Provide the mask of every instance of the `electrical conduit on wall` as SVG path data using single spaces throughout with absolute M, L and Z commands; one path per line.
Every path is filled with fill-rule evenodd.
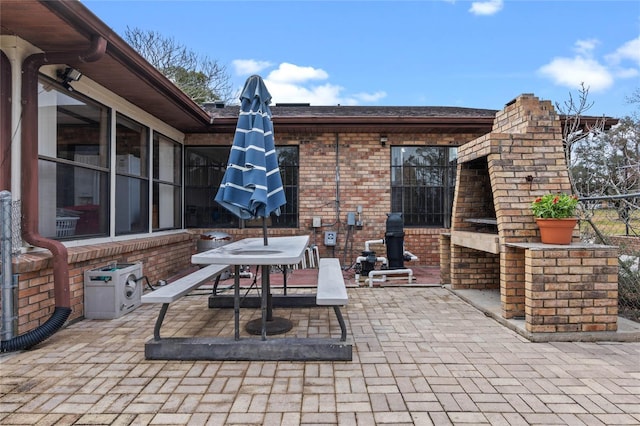
M 84 63 L 97 61 L 105 54 L 107 42 L 104 38 L 97 36 L 92 38 L 91 45 L 87 51 L 79 52 L 55 52 L 34 54 L 26 58 L 22 66 L 22 84 L 21 88 L 22 104 L 22 138 L 21 142 L 22 156 L 21 164 L 22 220 L 22 235 L 24 240 L 30 244 L 50 250 L 52 254 L 53 264 L 55 310 L 46 322 L 35 329 L 6 341 L 0 342 L 0 352 L 14 351 L 27 349 L 47 339 L 62 327 L 71 313 L 68 261 L 68 253 L 66 248 L 61 242 L 43 237 L 39 234 L 38 176 L 38 96 L 37 89 L 39 68 L 44 65 Z

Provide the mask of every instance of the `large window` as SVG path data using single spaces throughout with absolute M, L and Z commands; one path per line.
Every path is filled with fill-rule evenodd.
M 109 235 L 109 109 L 74 93 L 60 90 L 49 80 L 44 79 L 39 82 L 38 92 L 39 206 L 39 233 L 45 237 L 63 239 Z
M 124 115 L 117 113 L 113 114 L 110 109 L 75 92 L 64 90 L 58 83 L 42 76 L 39 82 L 38 108 L 39 190 L 39 233 L 45 237 L 66 240 L 83 238 L 127 235 L 182 228 L 183 215 L 182 198 L 182 169 L 183 157 L 181 144 L 157 132 L 151 137 L 151 128 Z M 153 142 L 153 163 L 150 157 Z
M 229 156 L 230 147 L 199 147 L 187 146 L 185 150 L 185 226 L 189 228 L 231 228 L 257 226 L 261 226 L 262 221 L 240 221 L 237 217 L 214 201 L 215 196 L 224 174 Z M 290 146 L 276 147 L 287 203 L 282 207 L 280 216 L 270 215 L 270 226 L 277 227 L 298 227 L 298 148 Z
M 116 124 L 116 163 L 115 234 L 120 235 L 147 232 L 149 228 L 149 180 L 148 165 L 149 129 L 142 125 L 117 113 Z
M 432 146 L 405 146 L 403 147 L 392 147 L 391 166 L 392 212 L 403 212 L 404 226 L 450 227 L 450 223 L 454 189 L 457 152 L 456 148 Z
M 154 131 L 153 146 L 153 207 L 152 224 L 153 230 L 162 230 L 182 228 L 182 148 L 180 144 Z

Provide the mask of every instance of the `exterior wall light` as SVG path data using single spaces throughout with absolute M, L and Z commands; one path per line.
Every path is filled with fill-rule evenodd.
M 61 83 L 67 90 L 72 91 L 74 90 L 70 83 L 74 81 L 78 81 L 82 77 L 82 73 L 75 69 L 67 66 L 64 70 L 58 70 L 57 75 L 61 82 Z

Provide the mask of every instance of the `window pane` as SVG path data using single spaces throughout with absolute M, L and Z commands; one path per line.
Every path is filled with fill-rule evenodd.
M 119 235 L 143 232 L 149 232 L 149 180 L 145 179 L 148 175 L 148 138 L 149 132 L 148 128 L 122 115 L 118 114 L 116 118 L 116 184 L 115 213 L 116 219 L 115 234 Z
M 108 132 L 109 126 L 108 109 L 103 106 L 84 99 L 77 95 L 73 96 L 67 92 L 62 92 L 51 86 L 50 82 L 42 79 L 39 83 L 38 107 L 39 155 L 84 163 L 104 168 L 108 167 L 109 154 L 108 149 Z
M 449 226 L 455 182 L 455 165 L 456 149 L 447 147 L 427 146 L 417 147 L 392 147 L 391 185 L 392 189 L 391 199 L 393 212 L 403 212 L 405 226 Z
M 203 227 L 232 228 L 241 226 L 239 219 L 230 212 L 216 203 L 214 199 L 225 172 L 229 154 L 230 147 L 192 147 L 185 147 L 185 226 L 192 228 Z M 271 215 L 269 226 L 278 227 L 298 227 L 298 147 L 286 147 L 276 147 L 287 203 L 281 210 L 281 216 Z M 246 221 L 243 225 L 247 227 L 262 226 L 262 220 L 256 221 Z
M 148 128 L 147 128 L 117 113 L 116 130 L 116 171 L 119 173 L 143 177 L 147 177 L 148 140 Z
M 116 221 L 116 235 L 119 235 L 144 232 L 148 232 L 149 228 L 148 193 L 148 180 L 123 176 L 118 175 L 116 178 L 116 207 L 115 211 Z
M 108 187 L 108 173 L 73 165 L 57 163 L 52 161 L 39 160 L 39 233 L 47 238 L 72 239 L 108 235 L 109 218 Z
M 158 183 L 154 181 L 153 194 L 154 203 L 153 218 L 153 230 L 162 230 L 180 228 L 182 224 L 181 189 L 179 186 Z
M 234 228 L 239 227 L 239 219 L 234 215 L 214 201 L 215 196 L 224 174 L 229 155 L 230 147 L 185 147 L 185 227 Z
M 58 89 L 52 81 L 42 77 L 39 82 L 38 105 L 38 146 L 40 160 L 38 164 L 39 184 L 39 231 L 41 235 L 52 238 L 68 239 L 82 237 L 109 235 L 109 178 L 108 174 L 109 160 L 109 109 L 80 95 Z
M 153 177 L 157 180 L 179 184 L 182 182 L 182 146 L 178 143 L 154 131 L 154 148 Z
M 182 176 L 182 145 L 154 131 L 153 146 L 153 175 L 154 179 L 152 205 L 153 205 L 152 230 L 161 230 L 182 228 L 182 192 L 181 188 Z
M 274 226 L 281 227 L 289 227 L 298 228 L 298 195 L 299 173 L 299 151 L 297 146 L 284 146 L 282 147 L 276 147 L 286 199 L 286 204 L 281 207 L 281 213 L 279 217 L 273 216 Z

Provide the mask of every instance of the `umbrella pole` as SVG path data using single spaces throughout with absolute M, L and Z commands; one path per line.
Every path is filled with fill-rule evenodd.
M 268 245 L 267 226 L 266 216 L 264 216 L 263 219 L 263 232 L 264 246 L 266 246 Z

